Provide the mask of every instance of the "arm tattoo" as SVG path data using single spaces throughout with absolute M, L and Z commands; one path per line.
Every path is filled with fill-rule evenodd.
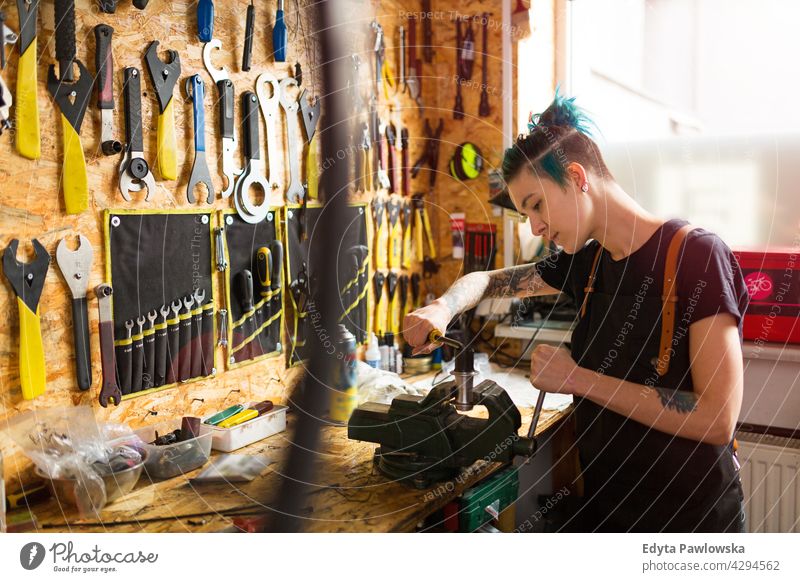
M 520 296 L 529 296 L 534 294 L 541 286 L 540 282 L 537 286 L 537 272 L 534 264 L 528 264 L 504 269 L 490 273 L 490 280 L 485 292 L 484 296 L 489 297 L 496 298 Z
M 692 392 L 683 391 L 664 388 L 653 388 L 658 394 L 662 404 L 665 408 L 673 410 L 680 413 L 688 413 L 696 410 L 697 404 L 697 396 Z

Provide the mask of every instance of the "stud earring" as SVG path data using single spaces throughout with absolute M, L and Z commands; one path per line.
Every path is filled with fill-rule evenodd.
M 581 191 L 585 193 L 588 192 L 589 188 L 589 187 L 588 183 L 584 183 L 581 187 Z

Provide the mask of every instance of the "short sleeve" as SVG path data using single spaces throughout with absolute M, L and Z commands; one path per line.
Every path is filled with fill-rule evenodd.
M 689 234 L 680 267 L 679 278 L 679 298 L 682 321 L 686 326 L 719 313 L 730 313 L 734 318 L 741 333 L 743 317 L 748 303 L 748 294 L 739 264 L 729 247 L 715 234 L 704 231 Z
M 569 274 L 570 266 L 573 256 L 566 254 L 562 249 L 549 255 L 536 263 L 535 266 L 537 273 L 544 282 L 551 287 L 558 290 L 572 295 L 572 289 L 567 285 Z

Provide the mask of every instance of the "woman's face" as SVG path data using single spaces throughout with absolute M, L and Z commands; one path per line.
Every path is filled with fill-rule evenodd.
M 588 212 L 588 195 L 580 190 L 580 186 L 587 181 L 585 172 L 581 166 L 577 172 L 570 168 L 568 172 L 566 189 L 562 187 L 548 177 L 543 177 L 523 168 L 508 184 L 509 193 L 519 213 L 529 218 L 531 230 L 535 236 L 544 236 L 564 248 L 566 252 L 572 254 L 584 246 L 589 237 Z

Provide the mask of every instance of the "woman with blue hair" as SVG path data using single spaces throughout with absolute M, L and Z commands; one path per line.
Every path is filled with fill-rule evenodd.
M 557 94 L 552 104 L 540 115 L 532 116 L 529 131 L 504 153 L 503 171 L 509 194 L 518 212 L 529 219 L 532 232 L 558 244 L 562 249 L 538 263 L 486 272 L 474 272 L 456 281 L 442 297 L 405 317 L 404 338 L 419 354 L 432 350 L 428 337 L 433 329 L 445 330 L 452 318 L 486 298 L 519 297 L 566 293 L 580 308 L 569 350 L 539 344 L 531 354 L 531 382 L 538 390 L 572 394 L 584 498 L 582 506 L 563 526 L 569 531 L 704 532 L 741 532 L 744 527 L 743 499 L 733 436 L 742 401 L 743 371 L 741 328 L 748 295 L 738 263 L 725 243 L 713 233 L 679 220 L 663 221 L 637 204 L 615 181 L 590 133 L 591 122 L 573 101 Z

